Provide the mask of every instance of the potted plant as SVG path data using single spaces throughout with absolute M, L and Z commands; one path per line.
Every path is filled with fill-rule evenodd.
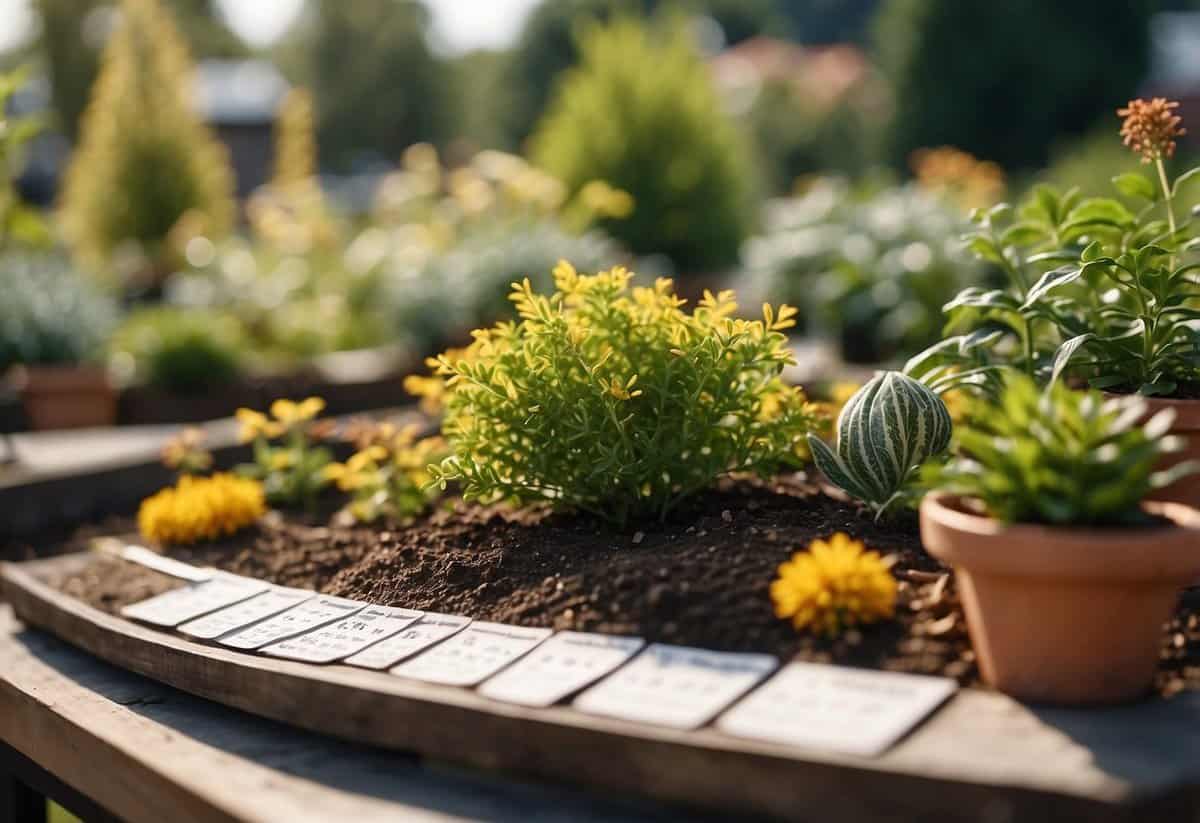
M 109 425 L 116 419 L 116 395 L 104 367 L 94 359 L 101 350 L 115 316 L 115 304 L 74 271 L 65 261 L 53 256 L 12 253 L 0 260 L 0 292 L 6 296 L 0 303 L 0 373 L 10 371 L 21 394 L 27 419 L 34 430 Z
M 1182 463 L 1165 472 L 1154 468 L 1162 457 L 1180 447 L 1179 437 L 1162 436 L 1172 423 L 1170 409 L 1143 421 L 1146 402 L 1138 397 L 1106 398 L 1095 390 L 1076 392 L 1058 382 L 1043 392 L 1029 376 L 1013 374 L 1001 386 L 998 404 L 979 397 L 969 405 L 966 421 L 955 428 L 955 458 L 925 472 L 936 492 L 927 495 L 920 508 L 922 542 L 931 554 L 953 567 L 983 678 L 995 687 L 1023 700 L 1060 704 L 1100 704 L 1136 699 L 1150 687 L 1159 657 L 1162 627 L 1175 605 L 1179 589 L 1200 574 L 1200 511 L 1178 503 L 1144 501 L 1151 491 L 1198 467 Z
M 928 381 L 937 390 L 971 383 L 995 388 L 1000 370 L 1009 365 L 1045 382 L 1060 379 L 1117 394 L 1140 394 L 1152 399 L 1146 406 L 1148 415 L 1166 407 L 1175 410 L 1173 432 L 1186 438 L 1185 448 L 1167 462 L 1200 457 L 1200 334 L 1194 324 L 1200 317 L 1195 301 L 1200 295 L 1200 264 L 1194 255 L 1200 243 L 1194 220 L 1176 217 L 1182 187 L 1200 171 L 1194 168 L 1170 180 L 1164 161 L 1174 154 L 1175 138 L 1183 133 L 1174 103 L 1160 99 L 1132 101 L 1117 113 L 1124 118 L 1121 133 L 1126 144 L 1156 171 L 1155 180 L 1131 171 L 1113 179 L 1119 197 L 1081 199 L 1074 190 L 1061 194 L 1043 185 L 1016 211 L 1005 204 L 974 215 L 977 228 L 968 237 L 969 248 L 1004 271 L 1009 285 L 1001 289 L 968 288 L 946 307 L 952 330 L 962 331 L 911 360 L 905 371 Z M 1193 474 L 1155 492 L 1155 497 L 1200 505 L 1200 481 Z

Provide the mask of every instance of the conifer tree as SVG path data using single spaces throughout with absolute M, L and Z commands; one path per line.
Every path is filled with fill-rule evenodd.
M 708 69 L 680 21 L 673 17 L 649 23 L 621 16 L 607 25 L 585 28 L 581 42 L 582 62 L 562 77 L 555 99 L 532 137 L 532 155 L 536 163 L 564 182 L 574 194 L 592 180 L 602 180 L 633 195 L 633 211 L 626 216 L 606 219 L 599 225 L 637 254 L 665 253 L 683 273 L 715 272 L 733 263 L 754 219 L 753 196 L 758 174 L 744 137 L 723 110 Z
M 141 261 L 135 273 L 151 283 L 168 273 L 173 260 L 167 236 L 184 215 L 213 237 L 226 233 L 235 215 L 233 176 L 226 151 L 193 111 L 192 64 L 185 44 L 159 0 L 121 0 L 119 21 L 102 54 L 100 73 L 83 117 L 79 144 L 68 170 L 61 203 L 63 229 L 81 263 L 97 271 L 126 275 L 133 273 L 114 266 L 115 253 Z
M 312 94 L 306 88 L 296 87 L 288 92 L 280 106 L 276 121 L 274 170 L 272 184 L 276 186 L 286 186 L 310 180 L 317 175 L 315 131 Z

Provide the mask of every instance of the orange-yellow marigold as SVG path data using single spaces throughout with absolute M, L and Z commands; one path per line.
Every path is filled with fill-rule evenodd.
M 138 511 L 138 525 L 143 536 L 160 544 L 188 544 L 230 535 L 256 522 L 266 511 L 264 492 L 260 482 L 226 473 L 219 473 L 208 477 L 182 476 L 176 486 L 165 488 L 143 501 Z
M 810 630 L 832 636 L 849 626 L 871 623 L 890 617 L 894 614 L 897 584 L 890 571 L 890 560 L 883 558 L 875 551 L 866 551 L 863 544 L 840 532 L 825 540 L 814 540 L 805 552 L 799 552 L 779 567 L 779 577 L 770 585 L 770 594 L 777 617 L 791 621 L 796 630 Z

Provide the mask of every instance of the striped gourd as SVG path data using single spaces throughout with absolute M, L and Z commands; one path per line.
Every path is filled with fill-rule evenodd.
M 878 516 L 897 498 L 916 469 L 929 458 L 942 452 L 949 446 L 952 424 L 947 408 L 938 395 L 922 383 L 899 372 L 882 372 L 852 395 L 837 419 L 836 451 L 814 435 L 809 434 L 809 441 L 816 465 L 834 485 L 871 506 Z

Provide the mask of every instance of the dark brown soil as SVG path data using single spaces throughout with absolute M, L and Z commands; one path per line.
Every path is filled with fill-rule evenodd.
M 877 526 L 861 509 L 796 483 L 782 481 L 770 486 L 740 481 L 700 497 L 669 521 L 614 531 L 587 517 L 456 504 L 413 526 L 381 528 L 302 525 L 276 518 L 226 544 L 171 552 L 174 556 L 275 582 L 378 603 L 454 613 L 514 624 L 640 635 L 652 640 L 726 650 L 770 652 L 779 656 L 953 676 L 968 685 L 977 681 L 974 660 L 950 575 L 921 548 L 914 519 Z M 850 631 L 834 641 L 799 633 L 773 614 L 767 590 L 779 564 L 814 539 L 843 530 L 897 559 L 894 571 L 900 582 L 896 620 Z M 1158 688 L 1165 693 L 1200 687 L 1200 592 L 1186 598 L 1164 636 L 1164 660 Z M 158 574 L 126 566 L 118 572 L 106 561 L 81 579 L 63 581 L 62 588 L 110 611 L 170 584 Z

